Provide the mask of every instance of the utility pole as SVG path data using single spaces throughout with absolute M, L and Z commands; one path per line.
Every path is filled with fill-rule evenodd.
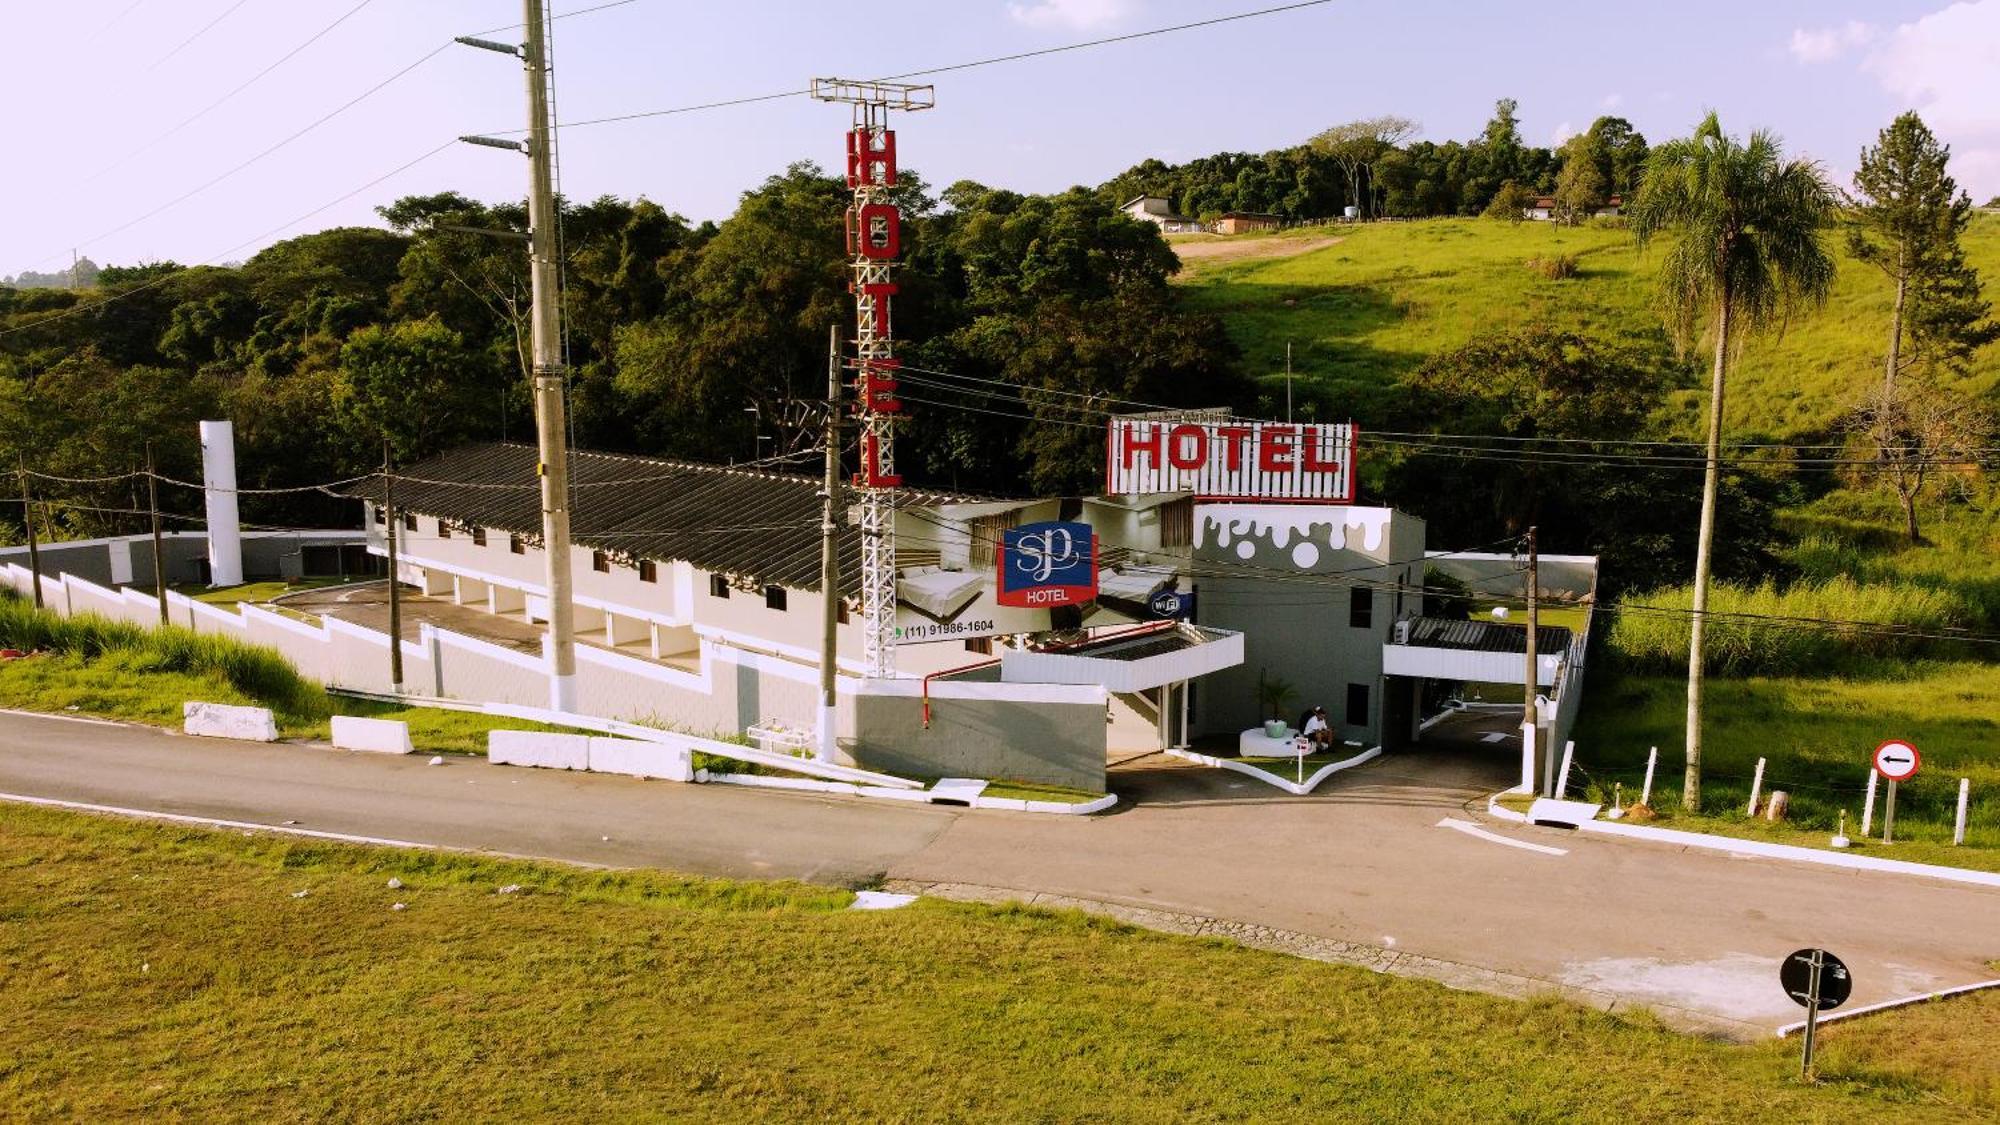
M 576 669 L 570 540 L 569 477 L 565 396 L 566 371 L 562 356 L 556 210 L 552 172 L 553 141 L 548 95 L 548 43 L 541 0 L 523 0 L 526 41 L 520 48 L 469 37 L 459 37 L 457 42 L 522 58 L 527 80 L 528 138 L 525 143 L 482 137 L 463 137 L 469 143 L 525 151 L 531 168 L 529 196 L 532 378 L 539 450 L 539 475 L 545 555 L 550 635 L 551 708 L 560 711 L 574 710 Z
M 161 623 L 163 627 L 170 624 L 170 620 L 160 516 L 157 494 L 158 476 L 156 470 L 153 445 L 149 439 L 145 447 L 149 510 L 150 516 L 153 564 L 155 573 L 155 584 Z
M 384 515 L 388 572 L 388 584 L 390 675 L 393 694 L 401 694 L 404 679 L 401 646 L 402 639 L 398 552 L 400 519 L 395 506 L 393 466 L 389 439 L 385 436 L 383 443 Z
M 34 509 L 29 477 L 23 457 L 19 464 L 19 473 L 22 492 L 23 514 L 27 545 L 33 584 L 33 603 L 37 609 L 44 608 L 44 597 L 41 585 L 41 573 L 37 535 L 34 522 Z
M 72 253 L 71 287 L 72 291 L 80 289 L 80 262 L 77 250 L 73 248 Z
M 820 680 L 821 704 L 817 734 L 817 759 L 825 763 L 835 760 L 837 745 L 837 669 L 839 608 L 841 595 L 838 544 L 840 508 L 841 428 L 840 422 L 842 379 L 839 325 L 834 324 L 829 331 L 828 382 L 823 435 L 824 465 L 821 573 L 823 608 Z
M 1538 710 L 1536 703 L 1538 684 L 1538 561 L 1537 528 L 1531 525 L 1526 532 L 1527 567 L 1526 572 L 1527 603 L 1525 685 L 1525 706 L 1524 723 L 1538 726 Z M 1553 765 L 1552 747 L 1542 747 L 1546 763 Z M 1548 795 L 1550 783 L 1547 779 L 1550 771 L 1545 767 L 1544 795 Z

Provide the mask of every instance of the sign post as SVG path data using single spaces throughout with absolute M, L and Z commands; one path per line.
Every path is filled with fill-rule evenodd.
M 1808 948 L 1796 951 L 1787 957 L 1780 967 L 1780 983 L 1790 997 L 1806 1009 L 1801 1068 L 1802 1077 L 1809 1081 L 1813 1080 L 1813 1060 L 1818 1012 L 1839 1007 L 1848 999 L 1852 990 L 1852 978 L 1845 964 L 1833 954 L 1819 948 Z
M 1888 782 L 1883 823 L 1883 844 L 1892 843 L 1896 797 L 1899 782 L 1915 777 L 1921 767 L 1921 755 L 1911 743 L 1897 740 L 1883 742 L 1876 750 L 1873 759 L 1874 770 Z

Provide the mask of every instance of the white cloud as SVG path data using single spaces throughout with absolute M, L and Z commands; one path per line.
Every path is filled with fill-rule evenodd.
M 1941 139 L 1953 146 L 1952 173 L 1976 198 L 1983 199 L 2000 190 L 2000 0 L 1966 0 L 1893 29 L 1861 65 L 1905 108 L 1916 110 Z
M 1619 108 L 1623 103 L 1624 99 L 1622 94 L 1614 92 L 1606 95 L 1600 102 L 1601 108 L 1607 111 L 1613 111 Z
M 1008 5 L 1009 16 L 1017 22 L 1033 28 L 1055 28 L 1080 31 L 1098 30 L 1112 25 L 1122 20 L 1136 8 L 1136 0 L 1037 0 L 1030 4 L 1013 3 Z
M 1854 49 L 1866 46 L 1877 39 L 1880 33 L 1878 29 L 1864 22 L 1851 20 L 1842 25 L 1815 29 L 1794 29 L 1788 48 L 1790 52 L 1800 63 L 1811 64 L 1830 62 Z
M 1552 135 L 1552 147 L 1560 147 L 1573 137 L 1577 135 L 1577 131 L 1570 121 L 1565 120 L 1558 125 Z

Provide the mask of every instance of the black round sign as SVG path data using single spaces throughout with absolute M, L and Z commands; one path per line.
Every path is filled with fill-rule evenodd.
M 1826 951 L 1807 948 L 1792 953 L 1781 964 L 1780 983 L 1789 996 L 1802 1007 L 1811 1007 L 1810 989 L 1813 956 L 1821 957 L 1820 983 L 1818 1009 L 1824 1011 L 1837 1008 L 1850 997 L 1853 983 L 1848 968 L 1834 955 Z

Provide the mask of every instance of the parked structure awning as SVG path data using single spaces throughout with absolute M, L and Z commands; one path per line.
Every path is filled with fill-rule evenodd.
M 1241 664 L 1244 658 L 1242 633 L 1176 623 L 1119 633 L 1069 646 L 1039 650 L 1004 650 L 1001 657 L 1001 677 L 1004 682 L 1100 685 L 1115 693 L 1130 693 L 1156 688 Z

